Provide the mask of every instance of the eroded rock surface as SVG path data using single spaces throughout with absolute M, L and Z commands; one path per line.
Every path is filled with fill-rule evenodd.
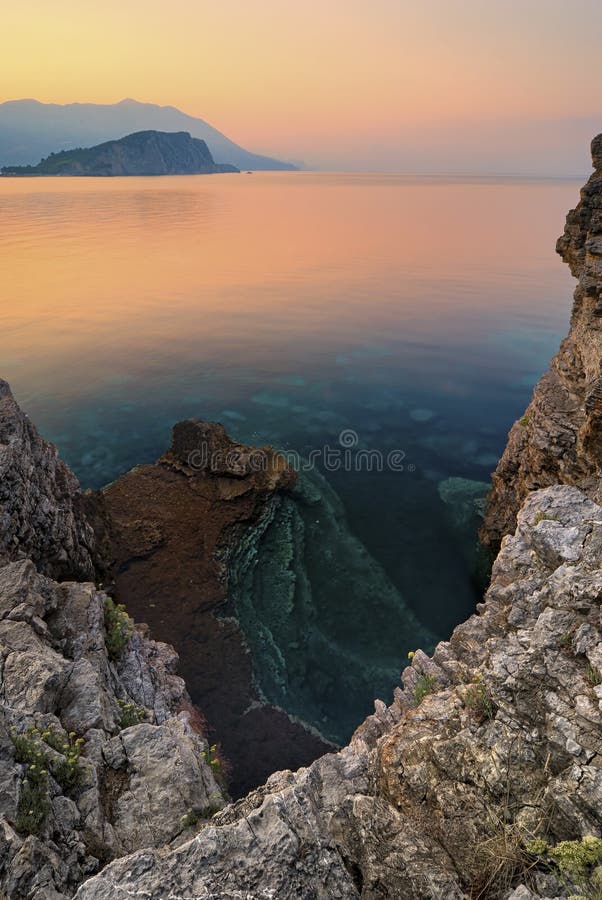
M 109 860 L 142 847 L 161 846 L 178 839 L 185 829 L 181 818 L 209 816 L 225 802 L 208 760 L 208 742 L 190 725 L 189 700 L 183 680 L 174 674 L 178 658 L 171 647 L 150 640 L 137 629 L 114 660 L 105 620 L 106 595 L 92 584 L 67 582 L 60 585 L 37 572 L 31 560 L 23 560 L 0 567 L 0 889 L 7 897 L 46 900 L 71 896 L 79 883 Z
M 570 330 L 548 370 L 535 387 L 533 398 L 523 417 L 512 426 L 505 451 L 493 476 L 493 487 L 481 536 L 484 542 L 496 550 L 503 535 L 514 531 L 517 512 L 529 491 L 561 482 L 578 486 L 594 499 L 600 500 L 602 450 L 602 134 L 592 141 L 592 157 L 595 171 L 582 190 L 580 204 L 568 214 L 564 234 L 558 239 L 557 250 L 577 279 Z
M 263 787 L 217 815 L 194 839 L 168 854 L 147 850 L 114 863 L 79 889 L 78 900 L 107 900 L 116 896 L 232 898 L 249 897 L 376 898 L 451 898 L 506 895 L 525 878 L 537 896 L 566 896 L 577 891 L 525 860 L 525 845 L 539 835 L 552 842 L 602 833 L 602 688 L 597 677 L 601 671 L 602 509 L 574 487 L 556 486 L 530 494 L 519 516 L 516 534 L 505 539 L 493 571 L 492 584 L 478 614 L 456 629 L 449 642 L 438 644 L 432 659 L 417 651 L 390 708 L 377 701 L 375 714 L 358 729 L 349 746 L 296 773 L 278 772 Z
M 33 424 L 17 405 L 7 383 L 0 379 L 0 564 L 9 560 L 31 558 L 42 573 L 58 579 L 92 579 L 95 571 L 95 538 L 84 509 L 85 501 L 76 478 L 58 456 L 56 448 L 41 437 Z

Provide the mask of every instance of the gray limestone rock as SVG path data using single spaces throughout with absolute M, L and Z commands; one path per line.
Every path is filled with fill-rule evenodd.
M 107 650 L 106 595 L 92 584 L 57 583 L 38 573 L 30 560 L 19 560 L 0 567 L 0 889 L 8 896 L 42 899 L 72 896 L 78 884 L 112 858 L 145 847 L 160 846 L 181 838 L 187 822 L 212 815 L 225 801 L 210 765 L 207 740 L 191 726 L 186 708 L 190 705 L 183 681 L 174 674 L 177 657 L 172 649 L 152 641 L 136 630 L 116 660 Z
M 0 379 L 0 562 L 30 557 L 42 573 L 58 579 L 74 578 L 90 579 L 94 576 L 95 537 L 84 512 L 84 499 L 75 476 L 60 459 L 54 446 L 40 437 L 35 427 L 14 401 L 9 385 Z

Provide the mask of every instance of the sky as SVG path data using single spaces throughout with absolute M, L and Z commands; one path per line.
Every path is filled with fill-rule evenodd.
M 101 0 L 24 0 L 2 4 L 0 23 L 0 101 L 29 97 L 48 102 L 115 102 L 125 97 L 176 107 L 206 120 L 247 148 L 328 168 L 408 169 L 437 164 L 448 154 L 450 172 L 461 159 L 486 153 L 493 169 L 497 158 L 518 153 L 523 168 L 533 167 L 551 141 L 560 168 L 585 166 L 584 136 L 602 128 L 602 93 L 597 72 L 602 35 L 602 0 L 303 0 Z

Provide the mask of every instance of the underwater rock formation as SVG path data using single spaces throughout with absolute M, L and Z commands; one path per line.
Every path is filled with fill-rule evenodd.
M 221 425 L 191 421 L 176 424 L 171 448 L 156 464 L 137 467 L 108 487 L 103 494 L 110 519 L 114 577 L 117 594 L 137 621 L 147 622 L 153 635 L 177 647 L 181 672 L 195 703 L 200 706 L 212 729 L 212 737 L 222 744 L 225 756 L 234 764 L 231 791 L 237 796 L 260 783 L 277 768 L 306 764 L 333 747 L 316 732 L 289 717 L 283 710 L 265 701 L 254 679 L 254 662 L 229 595 L 231 560 L 235 554 L 238 572 L 252 564 L 259 540 L 279 503 L 279 492 L 295 483 L 296 474 L 273 448 L 249 448 L 231 441 Z
M 237 552 L 231 560 L 230 597 L 252 653 L 256 680 L 264 696 L 320 729 L 329 738 L 340 744 L 347 739 L 371 707 L 375 696 L 390 697 L 401 666 L 414 646 L 434 647 L 434 636 L 422 626 L 378 563 L 350 531 L 340 499 L 318 470 L 300 472 L 296 484 L 280 496 L 251 556 Z
M 514 531 L 517 512 L 529 491 L 561 482 L 578 486 L 594 499 L 600 500 L 602 450 L 602 134 L 592 141 L 593 174 L 582 190 L 579 205 L 568 214 L 564 233 L 557 242 L 557 250 L 579 281 L 574 293 L 574 302 L 569 333 L 547 371 L 535 387 L 533 397 L 523 417 L 512 426 L 505 451 L 493 476 L 493 486 L 481 535 L 482 541 L 496 550 L 503 535 Z
M 147 622 L 156 637 L 174 644 L 180 656 L 182 672 L 195 703 L 200 706 L 234 768 L 232 791 L 236 796 L 261 783 L 276 769 L 305 765 L 348 737 L 370 708 L 375 695 L 390 696 L 402 661 L 417 642 L 432 647 L 435 641 L 413 616 L 382 570 L 349 531 L 340 500 L 317 471 L 297 475 L 273 448 L 252 448 L 230 441 L 221 425 L 191 420 L 175 425 L 171 449 L 154 465 L 137 467 L 103 492 L 112 525 L 115 587 L 136 619 Z M 374 629 L 376 617 L 389 625 Z

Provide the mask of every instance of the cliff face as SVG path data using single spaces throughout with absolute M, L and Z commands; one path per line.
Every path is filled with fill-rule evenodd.
M 582 190 L 580 204 L 568 214 L 564 235 L 558 239 L 557 249 L 577 280 L 570 330 L 548 370 L 536 386 L 532 400 L 524 415 L 511 429 L 505 451 L 493 476 L 493 486 L 481 535 L 483 541 L 495 549 L 504 535 L 514 530 L 517 512 L 529 491 L 561 482 L 578 486 L 594 499 L 600 499 L 600 467 L 602 463 L 602 134 L 591 143 L 594 173 Z
M 239 171 L 233 165 L 215 163 L 204 140 L 193 138 L 186 132 L 167 133 L 155 131 L 144 131 L 132 134 L 118 140 L 110 141 L 91 148 L 65 151 L 47 157 L 36 166 L 6 167 L 2 170 L 5 175 L 26 176 L 148 176 L 190 174 L 207 174 Z
M 96 545 L 94 534 L 85 513 L 86 501 L 72 472 L 60 459 L 54 446 L 42 438 L 26 415 L 19 409 L 6 382 L 0 380 L 0 563 L 30 557 L 41 572 L 54 578 L 93 579 L 95 567 Z

